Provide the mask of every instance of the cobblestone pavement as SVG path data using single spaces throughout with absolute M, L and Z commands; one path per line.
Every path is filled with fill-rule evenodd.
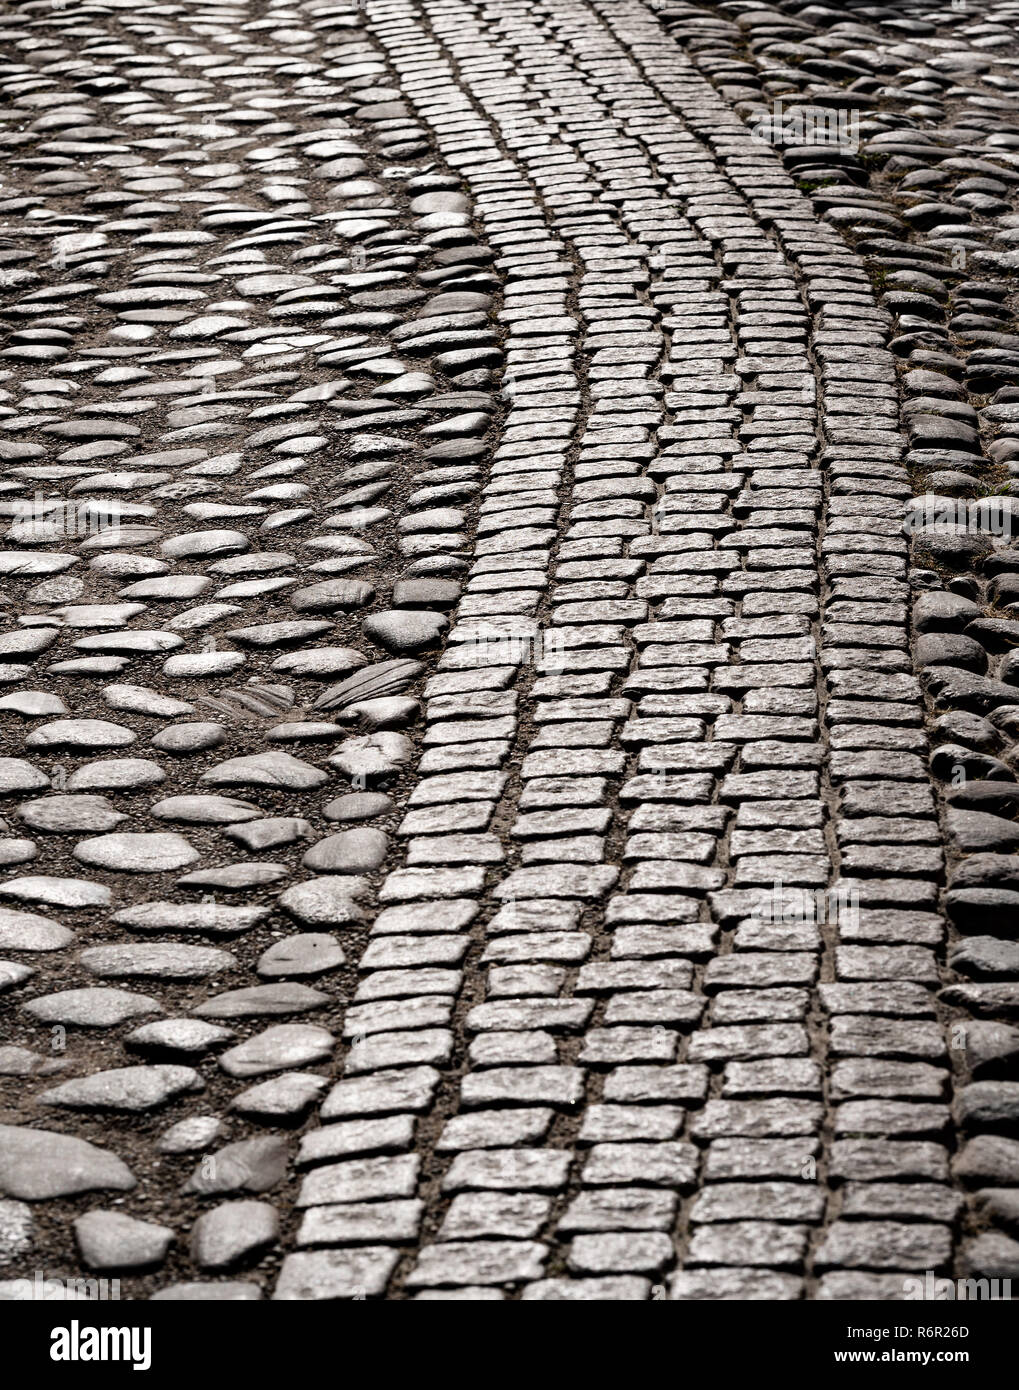
M 0 943 L 0 1294 L 25 1297 L 25 1279 L 113 1276 L 129 1299 L 902 1299 L 917 1276 L 1019 1278 L 1018 784 L 1019 572 L 1009 481 L 1019 474 L 1019 343 L 1009 307 L 1019 264 L 1019 3 L 706 5 L 635 0 L 185 0 L 28 0 L 3 11 L 0 213 L 0 509 L 2 528 Z

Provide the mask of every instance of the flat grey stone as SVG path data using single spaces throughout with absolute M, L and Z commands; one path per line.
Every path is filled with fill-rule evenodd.
M 297 983 L 281 983 L 269 985 L 259 985 L 234 990 L 205 1001 L 191 1011 L 199 1017 L 228 1018 L 259 1017 L 292 1014 L 319 1008 L 329 1002 L 329 996 L 308 986 Z
M 212 795 L 183 795 L 166 798 L 153 804 L 150 813 L 159 819 L 179 821 L 191 824 L 223 825 L 255 819 L 262 813 L 256 805 L 238 799 Z
M 250 852 L 256 854 L 268 849 L 314 838 L 314 829 L 310 821 L 297 816 L 260 818 L 246 823 L 235 823 L 226 830 L 226 834 Z
M 365 820 L 389 813 L 395 809 L 393 801 L 383 793 L 373 792 L 354 792 L 337 798 L 327 803 L 322 809 L 323 816 L 330 820 L 343 822 Z
M 272 663 L 273 671 L 296 677 L 319 679 L 335 679 L 344 677 L 368 664 L 368 658 L 356 649 L 344 647 L 323 647 L 308 648 L 279 656 Z
M 213 1047 L 234 1037 L 234 1031 L 225 1027 L 190 1018 L 173 1018 L 163 1020 L 137 1028 L 127 1035 L 124 1040 L 125 1045 L 133 1050 L 158 1054 L 170 1053 L 187 1057 L 201 1056 Z
M 58 1057 L 49 1057 L 22 1047 L 11 1045 L 0 1046 L 0 1075 L 11 1076 L 27 1076 L 56 1074 L 66 1069 L 66 1062 Z
M 142 902 L 122 909 L 111 915 L 111 922 L 142 932 L 158 932 L 162 931 L 207 933 L 214 935 L 233 935 L 248 931 L 260 924 L 270 915 L 270 908 L 258 906 L 235 906 L 213 902 L 187 903 L 176 903 L 169 901 Z
M 18 816 L 33 831 L 54 834 L 80 833 L 87 830 L 112 831 L 127 818 L 126 814 L 118 810 L 104 796 L 84 794 L 79 795 L 61 794 L 44 797 L 34 801 L 22 803 L 18 808 Z
M 299 933 L 285 938 L 266 950 L 259 958 L 256 965 L 257 973 L 265 979 L 322 974 L 335 969 L 346 962 L 345 952 L 333 936 L 322 933 Z
M 38 847 L 35 841 L 23 838 L 11 838 L 7 839 L 0 839 L 0 865 L 8 865 L 25 863 L 35 858 L 38 853 Z
M 151 740 L 152 746 L 158 750 L 180 756 L 185 756 L 217 746 L 225 742 L 227 736 L 225 727 L 219 723 L 195 721 L 169 726 L 153 736 Z
M 310 642 L 330 631 L 333 624 L 323 620 L 295 620 L 259 624 L 243 628 L 229 630 L 225 635 L 232 641 L 242 646 L 256 649 L 291 646 L 304 642 Z
M 50 783 L 49 777 L 31 763 L 19 758 L 2 757 L 0 761 L 0 794 L 6 795 L 39 790 L 48 787 Z
M 184 868 L 199 858 L 199 854 L 184 837 L 172 832 L 125 832 L 105 835 L 81 841 L 74 849 L 74 857 L 91 866 L 117 872 L 140 873 L 155 873 Z
M 331 1059 L 335 1042 L 333 1035 L 323 1028 L 300 1024 L 285 1024 L 272 1027 L 220 1055 L 219 1064 L 227 1074 L 236 1077 L 256 1076 L 297 1067 L 313 1065 Z
M 0 960 L 0 992 L 16 987 L 30 979 L 36 974 L 35 970 L 29 966 L 14 962 Z
M 304 867 L 318 873 L 345 873 L 356 874 L 370 872 L 380 867 L 385 859 L 388 847 L 388 837 L 383 831 L 365 827 L 338 832 L 318 841 L 303 855 L 302 862 Z
M 233 968 L 237 963 L 235 957 L 223 950 L 175 943 L 154 943 L 139 945 L 113 945 L 88 948 L 80 953 L 79 961 L 91 973 L 110 978 L 145 978 L 175 980 L 186 979 L 203 979 L 210 975 Z
M 273 1298 L 284 1301 L 329 1300 L 379 1296 L 385 1291 L 389 1278 L 399 1259 L 399 1251 L 387 1247 L 365 1246 L 353 1249 L 304 1252 L 288 1255 L 284 1261 Z
M 217 1116 L 190 1116 L 169 1127 L 160 1137 L 155 1146 L 158 1152 L 173 1154 L 200 1152 L 208 1147 L 222 1135 L 224 1128 L 223 1123 Z
M 14 898 L 20 902 L 80 910 L 108 906 L 112 898 L 111 890 L 104 885 L 85 880 L 42 875 L 29 875 L 7 880 L 0 885 L 0 896 Z
M 249 862 L 212 867 L 185 875 L 174 881 L 176 886 L 183 889 L 200 889 L 213 892 L 220 890 L 231 892 L 257 888 L 289 876 L 286 865 L 269 862 Z
M 8 711 L 19 714 L 27 718 L 37 718 L 49 715 L 61 715 L 69 712 L 63 700 L 53 693 L 44 691 L 20 691 L 0 698 L 0 712 Z
M 82 1110 L 119 1110 L 137 1112 L 149 1110 L 165 1103 L 176 1095 L 201 1089 L 204 1085 L 201 1076 L 191 1068 L 172 1065 L 122 1067 L 67 1081 L 40 1094 L 37 1098 L 38 1103 Z
M 26 747 L 42 749 L 65 748 L 85 751 L 129 745 L 136 741 L 137 736 L 130 728 L 107 721 L 95 719 L 62 719 L 38 726 L 25 738 Z
M 96 790 L 120 791 L 156 784 L 165 780 L 166 775 L 160 764 L 148 759 L 123 758 L 119 759 L 98 760 L 76 769 L 67 780 L 67 790 L 73 792 Z
M 75 1238 L 83 1263 L 87 1268 L 100 1272 L 120 1270 L 137 1271 L 155 1267 L 162 1263 L 174 1238 L 174 1232 L 170 1228 L 134 1218 L 124 1213 L 105 1210 L 94 1210 L 77 1217 L 73 1224 Z
M 284 1139 L 268 1136 L 249 1139 L 230 1144 L 205 1158 L 194 1171 L 182 1188 L 182 1192 L 208 1195 L 238 1191 L 261 1192 L 270 1190 L 283 1180 L 287 1171 L 288 1145 Z
M 231 1103 L 231 1110 L 245 1117 L 264 1123 L 278 1122 L 292 1123 L 306 1113 L 328 1084 L 327 1078 L 302 1072 L 286 1072 L 249 1088 L 238 1094 Z
M 296 884 L 281 894 L 278 900 L 279 907 L 304 925 L 315 927 L 335 927 L 356 924 L 364 920 L 367 911 L 355 900 L 365 894 L 364 879 L 332 875 L 313 879 Z
M 20 951 L 53 951 L 63 949 L 76 939 L 73 931 L 41 915 L 0 907 L 0 949 Z
M 279 1222 L 276 1210 L 270 1203 L 250 1200 L 240 1200 L 224 1203 L 201 1215 L 192 1228 L 190 1246 L 191 1258 L 200 1269 L 223 1270 L 261 1254 L 275 1243 L 278 1236 Z
M 404 735 L 388 731 L 381 731 L 373 734 L 348 738 L 341 744 L 337 753 L 330 759 L 330 763 L 351 778 L 362 778 L 369 781 L 393 775 L 413 758 L 413 746 Z
M 242 532 L 227 530 L 194 531 L 163 540 L 159 548 L 161 554 L 171 559 L 212 558 L 239 553 L 250 549 L 250 542 Z
M 152 997 L 113 988 L 94 987 L 62 991 L 30 1000 L 22 1006 L 24 1011 L 43 1023 L 102 1028 L 114 1027 L 132 1018 L 162 1012 L 162 1005 Z
M 149 688 L 127 684 L 114 683 L 105 687 L 103 693 L 104 700 L 111 708 L 154 718 L 171 718 L 194 713 L 194 706 L 185 701 L 177 700 Z
M 3 1125 L 0 1129 L 0 1192 L 5 1196 L 34 1201 L 92 1191 L 109 1190 L 129 1191 L 136 1186 L 136 1180 L 125 1164 L 111 1152 L 75 1137 L 47 1130 Z
M 370 584 L 359 580 L 327 580 L 292 592 L 289 600 L 298 611 L 317 611 L 330 612 L 334 611 L 353 612 L 370 604 L 375 596 L 375 590 Z
M 313 790 L 328 780 L 329 774 L 284 752 L 272 751 L 234 758 L 218 765 L 203 775 L 201 780 L 215 785 L 272 787 L 293 791 Z
M 372 615 L 363 622 L 365 634 L 387 650 L 399 655 L 413 654 L 435 645 L 441 634 L 448 625 L 448 618 L 443 614 L 431 610 L 403 609 Z

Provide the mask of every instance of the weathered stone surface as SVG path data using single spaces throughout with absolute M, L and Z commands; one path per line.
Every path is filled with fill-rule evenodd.
M 74 1235 L 85 1267 L 99 1272 L 144 1270 L 162 1264 L 175 1233 L 167 1227 L 135 1219 L 123 1213 L 106 1210 L 93 1210 L 77 1218 L 74 1223 Z
M 129 1168 L 111 1152 L 68 1134 L 4 1125 L 0 1127 L 0 1190 L 6 1196 L 32 1201 L 84 1192 L 106 1190 L 131 1190 L 137 1183 Z
M 80 841 L 74 848 L 74 857 L 92 867 L 120 872 L 137 873 L 155 873 L 183 868 L 197 860 L 200 855 L 183 836 L 170 832 L 117 833 Z
M 42 1104 L 85 1110 L 145 1111 L 161 1105 L 182 1092 L 201 1090 L 204 1084 L 199 1074 L 191 1068 L 168 1065 L 154 1065 L 120 1068 L 65 1082 L 40 1094 L 37 1099 Z
M 196 1168 L 181 1190 L 186 1193 L 192 1192 L 204 1195 L 237 1191 L 262 1192 L 273 1189 L 285 1177 L 288 1152 L 288 1144 L 280 1138 L 268 1136 L 243 1140 L 230 1144 L 212 1154 Z
M 227 1269 L 262 1252 L 276 1241 L 278 1229 L 278 1216 L 275 1208 L 268 1202 L 242 1200 L 224 1203 L 202 1215 L 192 1228 L 190 1249 L 193 1261 L 199 1268 L 211 1270 Z
M 219 1064 L 230 1076 L 247 1077 L 325 1061 L 331 1057 L 334 1040 L 326 1029 L 304 1024 L 284 1024 L 271 1027 L 255 1037 L 220 1055 Z

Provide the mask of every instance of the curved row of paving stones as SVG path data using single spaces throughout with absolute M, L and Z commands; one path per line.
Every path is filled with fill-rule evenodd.
M 933 1019 L 942 923 L 935 913 L 939 836 L 923 763 L 917 686 L 907 672 L 901 500 L 909 494 L 896 432 L 894 368 L 860 263 L 808 218 L 789 181 L 662 48 L 642 9 L 607 5 L 597 9 L 626 43 L 622 52 L 582 6 L 565 15 L 427 7 L 432 29 L 456 64 L 446 101 L 429 69 L 426 119 L 450 131 L 447 158 L 467 134 L 479 211 L 489 174 L 499 176 L 505 239 L 554 282 L 563 267 L 558 240 L 540 232 L 528 188 L 497 157 L 512 152 L 584 268 L 576 302 L 592 357 L 591 397 L 556 569 L 554 617 L 572 637 L 558 664 L 564 675 L 534 685 L 536 722 L 559 717 L 555 755 L 543 735 L 520 741 L 522 789 L 512 797 L 523 862 L 495 891 L 510 903 L 488 922 L 483 940 L 491 1002 L 470 1010 L 465 1068 L 455 1038 L 405 1039 L 399 1057 L 357 1055 L 353 1073 L 394 1060 L 461 1063 L 460 1113 L 442 1128 L 434 1153 L 457 1155 L 445 1171 L 425 1163 L 416 1205 L 414 1161 L 350 1164 L 308 1186 L 304 1242 L 348 1247 L 289 1259 L 281 1285 L 286 1296 L 340 1295 L 355 1278 L 380 1293 L 393 1269 L 409 1289 L 448 1285 L 471 1299 L 526 1280 L 524 1297 L 641 1297 L 680 1252 L 687 1268 L 672 1284 L 675 1297 L 797 1297 L 806 1266 L 821 1297 L 901 1297 L 903 1270 L 948 1264 L 961 1202 L 947 1184 L 945 1039 Z M 832 841 L 821 836 L 825 802 L 833 812 L 844 879 L 859 873 L 860 920 L 834 943 L 828 933 L 749 922 L 747 884 L 827 882 Z M 815 448 L 810 361 L 821 366 L 829 476 L 822 655 L 831 756 L 812 742 L 816 709 L 808 620 L 817 613 L 808 466 Z M 335 1110 L 426 1106 L 440 1074 L 422 1071 L 413 1090 L 405 1072 L 339 1087 Z M 623 853 L 626 891 L 610 898 L 602 920 L 582 908 L 617 885 L 617 839 L 604 845 L 606 780 L 630 772 L 619 801 L 640 800 Z M 655 181 L 659 171 L 720 255 L 738 306 L 739 357 L 710 286 L 716 270 L 683 223 Z M 743 193 L 797 261 L 818 320 L 809 358 L 797 282 L 734 193 Z M 402 10 L 390 49 L 441 62 L 441 53 Z M 658 407 L 656 309 L 675 337 L 660 379 L 688 387 Z M 466 86 L 493 121 L 487 160 L 457 95 Z M 740 812 L 726 850 L 735 872 L 704 871 L 733 801 Z M 597 351 L 608 350 L 618 379 L 610 404 L 596 399 Z M 417 1258 L 400 1264 L 394 1244 L 431 1231 L 436 1203 L 443 1223 Z M 699 970 L 718 933 L 694 922 L 703 892 L 723 935 L 720 956 Z M 758 389 L 737 396 L 754 414 L 733 441 L 730 402 L 745 377 Z M 967 1248 L 969 1265 L 988 1266 L 1009 1253 L 985 1238 Z M 818 1103 L 827 1062 L 832 1069 L 834 1143 Z M 743 665 L 732 667 L 711 621 L 726 618 Z M 549 829 L 536 812 L 556 799 L 559 844 L 532 842 Z M 619 662 L 624 635 L 607 620 L 632 624 L 639 660 Z M 663 94 L 709 144 L 707 158 L 658 97 Z M 621 666 L 628 672 L 619 694 L 641 696 L 636 719 L 610 693 Z M 807 989 L 821 969 L 817 1003 L 834 1017 L 826 1040 Z M 753 469 L 751 485 L 727 515 L 728 482 Z M 531 538 L 519 565 L 544 562 L 550 535 Z M 569 341 L 545 341 L 549 362 L 570 363 Z M 456 946 L 434 942 L 416 957 L 424 968 Z M 705 1179 L 709 1183 L 687 1212 L 676 1198 Z M 371 1207 L 338 1203 L 359 1181 Z M 832 1196 L 802 1184 L 815 1163 Z M 661 501 L 648 508 L 648 478 L 665 483 Z M 885 414 L 886 428 L 861 428 L 860 418 Z M 689 668 L 714 668 L 711 691 Z M 679 1031 L 701 1019 L 702 1029 L 685 1045 Z M 466 894 L 478 880 L 464 869 L 456 887 Z M 503 752 L 479 742 L 479 765 Z M 683 1109 L 709 1098 L 686 1128 Z M 706 1030 L 700 989 L 714 998 Z M 353 1253 L 372 1234 L 387 1245 Z M 649 623 L 646 599 L 666 599 Z M 785 285 L 789 313 L 773 313 Z M 564 1117 L 587 1101 L 580 1125 Z M 603 315 L 618 333 L 597 336 Z M 977 1146 L 969 1175 L 982 1179 Z M 710 1080 L 703 1063 L 727 1064 Z M 490 780 L 473 794 L 495 799 Z
M 776 105 L 825 117 L 854 106 L 862 148 L 810 148 L 787 136 L 782 158 L 821 211 L 858 247 L 894 319 L 891 348 L 899 360 L 909 473 L 917 494 L 910 502 L 917 563 L 934 567 L 912 571 L 914 656 L 924 686 L 933 747 L 929 767 L 943 789 L 948 852 L 949 963 L 965 978 L 943 997 L 981 1022 L 953 1030 L 976 1082 L 958 1095 L 964 1135 L 976 1133 L 959 1165 L 974 1181 L 995 1184 L 976 1199 L 994 1223 L 1015 1236 L 1015 1151 L 1007 1137 L 1014 1133 L 1014 1077 L 1017 953 L 1010 937 L 1015 895 L 1015 742 L 1014 501 L 1009 495 L 1017 455 L 1016 402 L 1019 398 L 1019 340 L 1014 331 L 1016 148 L 1016 15 L 1009 5 L 989 5 L 981 15 L 914 4 L 893 10 L 859 6 L 851 13 L 791 3 L 775 8 L 732 4 L 722 19 L 691 6 L 670 6 L 669 28 L 748 120 L 764 118 L 777 130 Z M 980 1238 L 981 1263 L 990 1272 L 1010 1278 L 1016 1269 L 1015 1242 L 992 1232 Z
M 8 1261 L 71 1260 L 67 1216 L 87 1267 L 163 1271 L 130 1282 L 136 1292 L 259 1261 L 284 1219 L 279 1297 L 645 1298 L 668 1277 L 674 1298 L 901 1297 L 903 1276 L 950 1266 L 961 1233 L 961 1269 L 1007 1274 L 1013 1243 L 980 1230 L 959 1189 L 1015 1181 L 1009 1085 L 967 1087 L 956 1116 L 974 1138 L 949 1174 L 947 1025 L 963 1004 L 992 1019 L 1012 1011 L 1008 986 L 944 992 L 939 831 L 909 650 L 903 502 L 911 496 L 889 333 L 904 304 L 877 308 L 863 264 L 729 108 L 640 3 L 368 5 L 360 14 L 340 5 L 197 11 L 120 23 L 98 4 L 56 21 L 70 36 L 94 10 L 97 71 L 24 30 L 25 70 L 9 76 L 11 94 L 74 134 L 28 153 L 7 217 L 48 207 L 46 289 L 19 277 L 7 311 L 45 336 L 12 335 L 6 359 L 26 394 L 4 423 L 20 618 L 5 656 L 16 701 L 11 865 L 9 1014 L 27 1045 L 3 1052 L 8 1070 L 37 1076 L 3 1133 Z M 93 1194 L 41 1207 L 34 1248 L 24 1199 L 57 1197 L 83 1152 L 35 1131 L 55 1098 L 67 1133 L 109 1142 L 143 1181 L 101 1207 Z M 999 934 L 1012 860 L 968 861 L 971 949 L 951 958 L 967 975 L 1015 973 Z M 760 896 L 775 885 L 853 891 L 862 908 L 839 925 L 761 919 Z M 981 728 L 942 720 L 970 777 L 1012 780 Z M 996 1076 L 1015 1046 L 996 1022 L 961 1030 L 971 1063 Z M 322 1095 L 340 1017 L 349 1048 L 295 1159 L 308 1176 L 291 1186 L 288 1134 Z M 88 760 L 104 731 L 75 726 L 84 709 L 159 756 Z M 177 1296 L 258 1297 L 278 1257 L 252 1275 L 170 1290 Z M 95 134 L 65 83 L 119 104 L 118 129 Z M 187 181 L 246 189 L 248 162 L 275 179 L 237 207 Z M 88 1188 L 134 1184 L 116 1158 L 90 1151 Z M 490 368 L 504 360 L 505 422 L 489 450 Z M 665 22 L 694 50 L 704 10 L 669 5 Z M 98 520 L 71 545 L 61 486 Z M 108 145 L 135 121 L 162 164 Z M 135 30 L 203 77 L 137 56 Z M 217 86 L 255 90 L 249 109 L 216 104 Z M 501 286 L 505 358 L 496 349 L 489 296 Z M 155 92 L 195 106 L 200 122 L 167 113 Z M 260 551 L 260 530 L 286 530 L 286 553 Z M 409 838 L 402 868 L 393 857 L 379 825 Z M 407 813 L 374 794 L 328 795 L 383 782 Z M 1007 1227 L 1014 1202 L 1006 1192 L 983 1200 Z M 419 759 L 413 737 L 422 689 L 429 702 Z M 147 990 L 88 988 L 86 971 Z M 473 546 L 463 509 L 483 485 Z M 26 484 L 48 490 L 26 518 Z M 311 1023 L 264 1025 L 315 1008 Z

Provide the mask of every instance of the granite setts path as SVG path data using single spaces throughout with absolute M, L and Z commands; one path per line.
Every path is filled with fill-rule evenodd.
M 223 0 L 29 0 L 0 14 L 0 867 L 0 1298 L 20 1299 L 32 1277 L 112 1277 L 128 1299 L 901 1300 L 924 1274 L 1019 1280 L 1019 510 L 1009 488 L 1019 473 L 1019 3 L 658 3 L 654 0 Z

